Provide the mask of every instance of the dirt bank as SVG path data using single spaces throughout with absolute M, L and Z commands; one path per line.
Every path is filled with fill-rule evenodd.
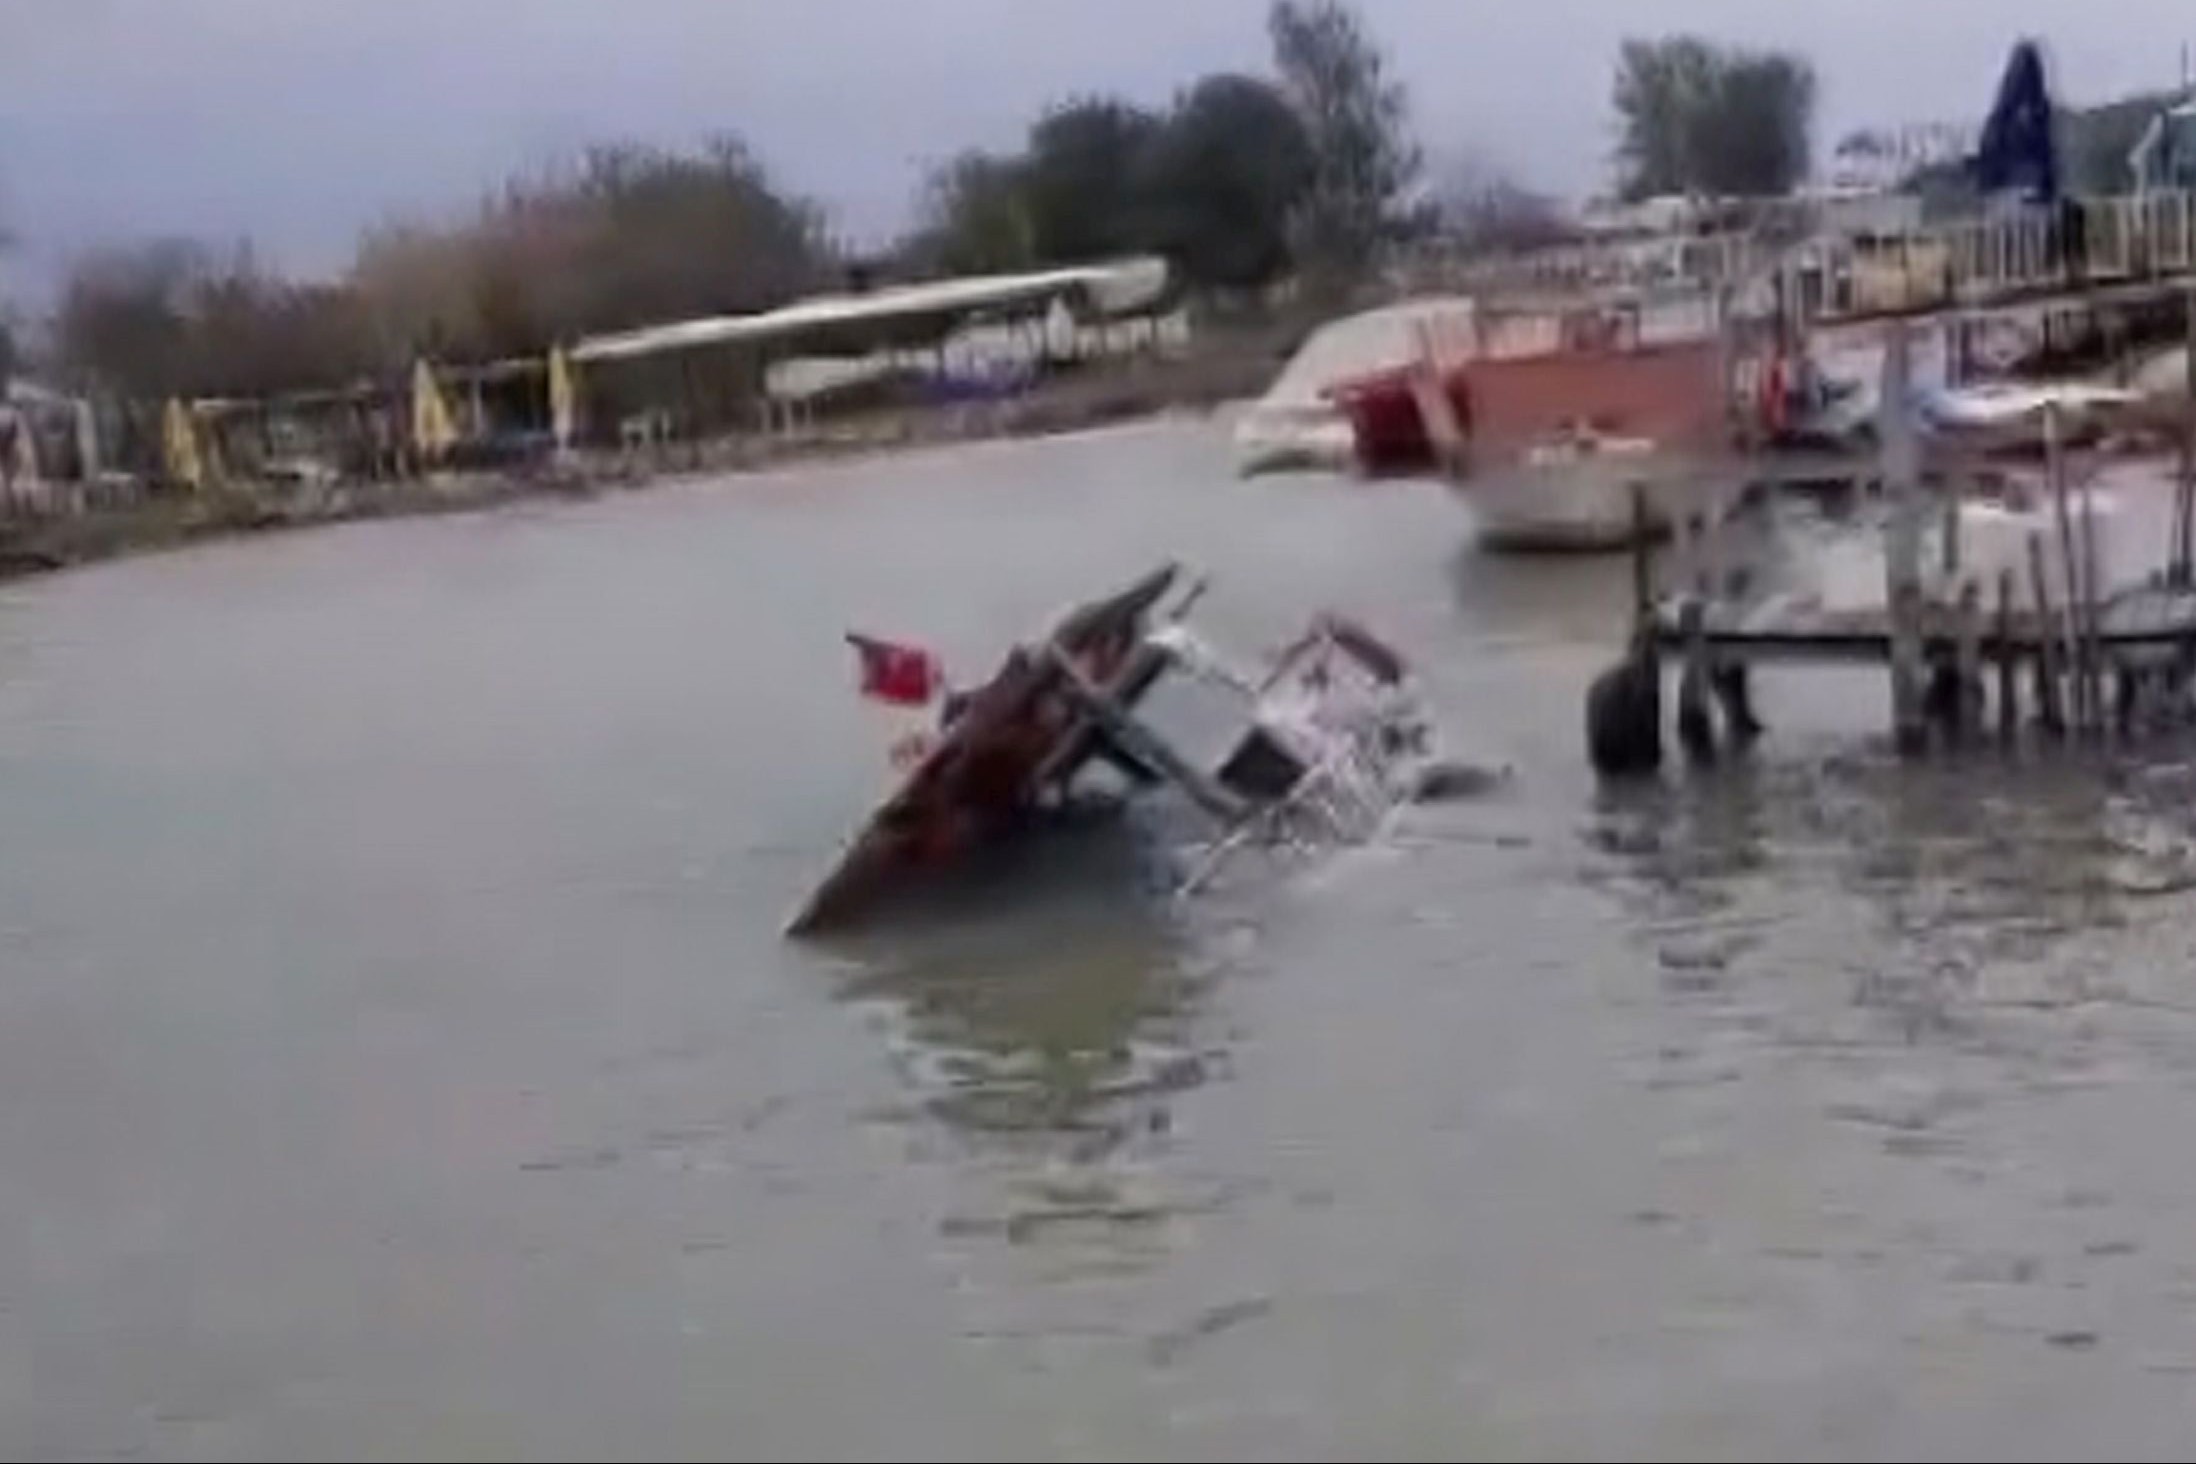
M 1141 360 L 1116 369 L 1067 375 L 1001 400 L 937 407 L 898 409 L 825 419 L 796 434 L 743 436 L 677 443 L 635 453 L 583 453 L 565 463 L 519 472 L 443 474 L 424 479 L 346 482 L 322 487 L 240 481 L 188 495 L 153 491 L 127 501 L 0 518 L 0 581 L 216 538 L 358 520 L 479 510 L 525 499 L 580 497 L 647 486 L 666 477 L 741 472 L 816 458 L 876 453 L 987 438 L 1071 432 L 1171 410 L 1207 410 L 1263 390 L 1288 342 L 1281 331 L 1230 331 L 1182 357 Z

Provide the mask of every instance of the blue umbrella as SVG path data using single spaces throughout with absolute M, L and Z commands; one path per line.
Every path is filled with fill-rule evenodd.
M 2011 192 L 2030 203 L 2050 203 L 2058 198 L 2058 171 L 2053 129 L 2053 111 L 2042 54 L 2035 41 L 2023 40 L 2013 47 L 1994 103 L 1983 128 L 1974 164 L 1978 185 L 1987 193 Z

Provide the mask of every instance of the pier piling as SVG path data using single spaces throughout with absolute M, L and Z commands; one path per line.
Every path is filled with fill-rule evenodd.
M 2051 736 L 2062 735 L 2067 727 L 2061 692 L 2059 641 L 2056 620 L 2047 582 L 2045 551 L 2040 531 L 2031 531 L 2028 540 L 2033 609 L 2037 629 L 2035 668 L 2036 696 L 2040 726 Z
M 1910 341 L 1905 323 L 1893 321 L 1887 328 L 1879 417 L 1888 518 L 1885 531 L 1886 602 L 1889 615 L 1891 692 L 1895 742 L 1902 754 L 1915 755 L 1927 749 L 1923 680 L 1924 670 L 1919 620 L 1921 611 L 1920 512 L 1917 454 L 1910 412 Z
M 1962 739 L 1981 733 L 1983 721 L 1983 684 L 1981 670 L 1981 620 L 1980 597 L 1976 584 L 1970 579 L 1962 582 L 1956 602 L 1954 665 L 1956 684 L 1952 726 L 1956 737 Z

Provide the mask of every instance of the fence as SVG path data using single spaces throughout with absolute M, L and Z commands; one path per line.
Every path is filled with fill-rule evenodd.
M 1960 306 L 1983 306 L 2073 287 L 2153 282 L 2196 271 L 2196 193 L 2170 192 L 2137 196 L 2081 199 L 2063 208 L 2032 207 L 1890 235 L 1812 238 L 1788 245 L 1743 232 L 1574 245 L 1498 258 L 1469 259 L 1439 243 L 1404 260 L 1401 273 L 1415 286 L 1485 296 L 1582 294 L 1603 291 L 1713 291 L 1777 280 L 1788 308 L 1803 320 L 1852 318 Z

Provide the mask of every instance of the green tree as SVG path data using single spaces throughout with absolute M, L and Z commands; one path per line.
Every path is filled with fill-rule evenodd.
M 1252 288 L 1268 283 L 1290 265 L 1288 226 L 1312 181 L 1311 146 L 1295 113 L 1272 84 L 1249 76 L 1221 74 L 1204 77 L 1183 94 L 1151 140 L 1138 173 L 1138 189 L 1153 245 L 1168 256 L 1188 283 L 1205 288 Z
M 1628 39 L 1621 46 L 1612 99 L 1621 129 L 1618 153 L 1621 192 L 1628 200 L 1682 192 L 1696 185 L 1695 132 L 1712 104 L 1714 58 L 1709 45 L 1695 37 L 1677 37 L 1659 41 Z
M 557 330 L 602 329 L 700 314 L 762 310 L 817 287 L 832 274 L 819 215 L 812 205 L 779 189 L 745 144 L 734 136 L 721 136 L 693 154 L 628 145 L 591 149 L 571 185 L 543 190 L 539 209 L 543 231 L 577 251 L 578 278 L 588 286 L 583 299 L 553 312 L 582 317 L 550 321 Z
M 1789 53 L 1721 47 L 1696 36 L 1682 35 L 1653 40 L 1629 39 L 1621 46 L 1611 99 L 1619 121 L 1620 192 L 1629 200 L 1674 193 L 1754 197 L 1786 194 L 1805 177 L 1809 167 L 1816 80 L 1810 63 Z
M 935 170 L 925 184 L 922 207 L 923 225 L 909 252 L 917 269 L 955 274 L 1005 272 L 1028 268 L 1035 260 L 1034 229 L 1023 160 L 969 150 Z
M 1130 253 L 1145 247 L 1147 228 L 1135 184 L 1140 160 L 1160 126 L 1149 113 L 1114 99 L 1077 100 L 1049 111 L 1031 130 L 1022 169 L 1022 186 L 1029 217 L 1031 253 L 1039 262 L 1067 264 Z
M 1337 0 L 1275 0 L 1267 21 L 1282 89 L 1301 120 L 1309 143 L 1312 176 L 1299 211 L 1300 261 L 1327 275 L 1346 279 L 1367 267 L 1380 243 L 1401 223 L 1406 192 L 1418 174 L 1421 158 L 1409 131 L 1407 98 L 1402 87 L 1390 78 L 1384 58 L 1353 11 Z

